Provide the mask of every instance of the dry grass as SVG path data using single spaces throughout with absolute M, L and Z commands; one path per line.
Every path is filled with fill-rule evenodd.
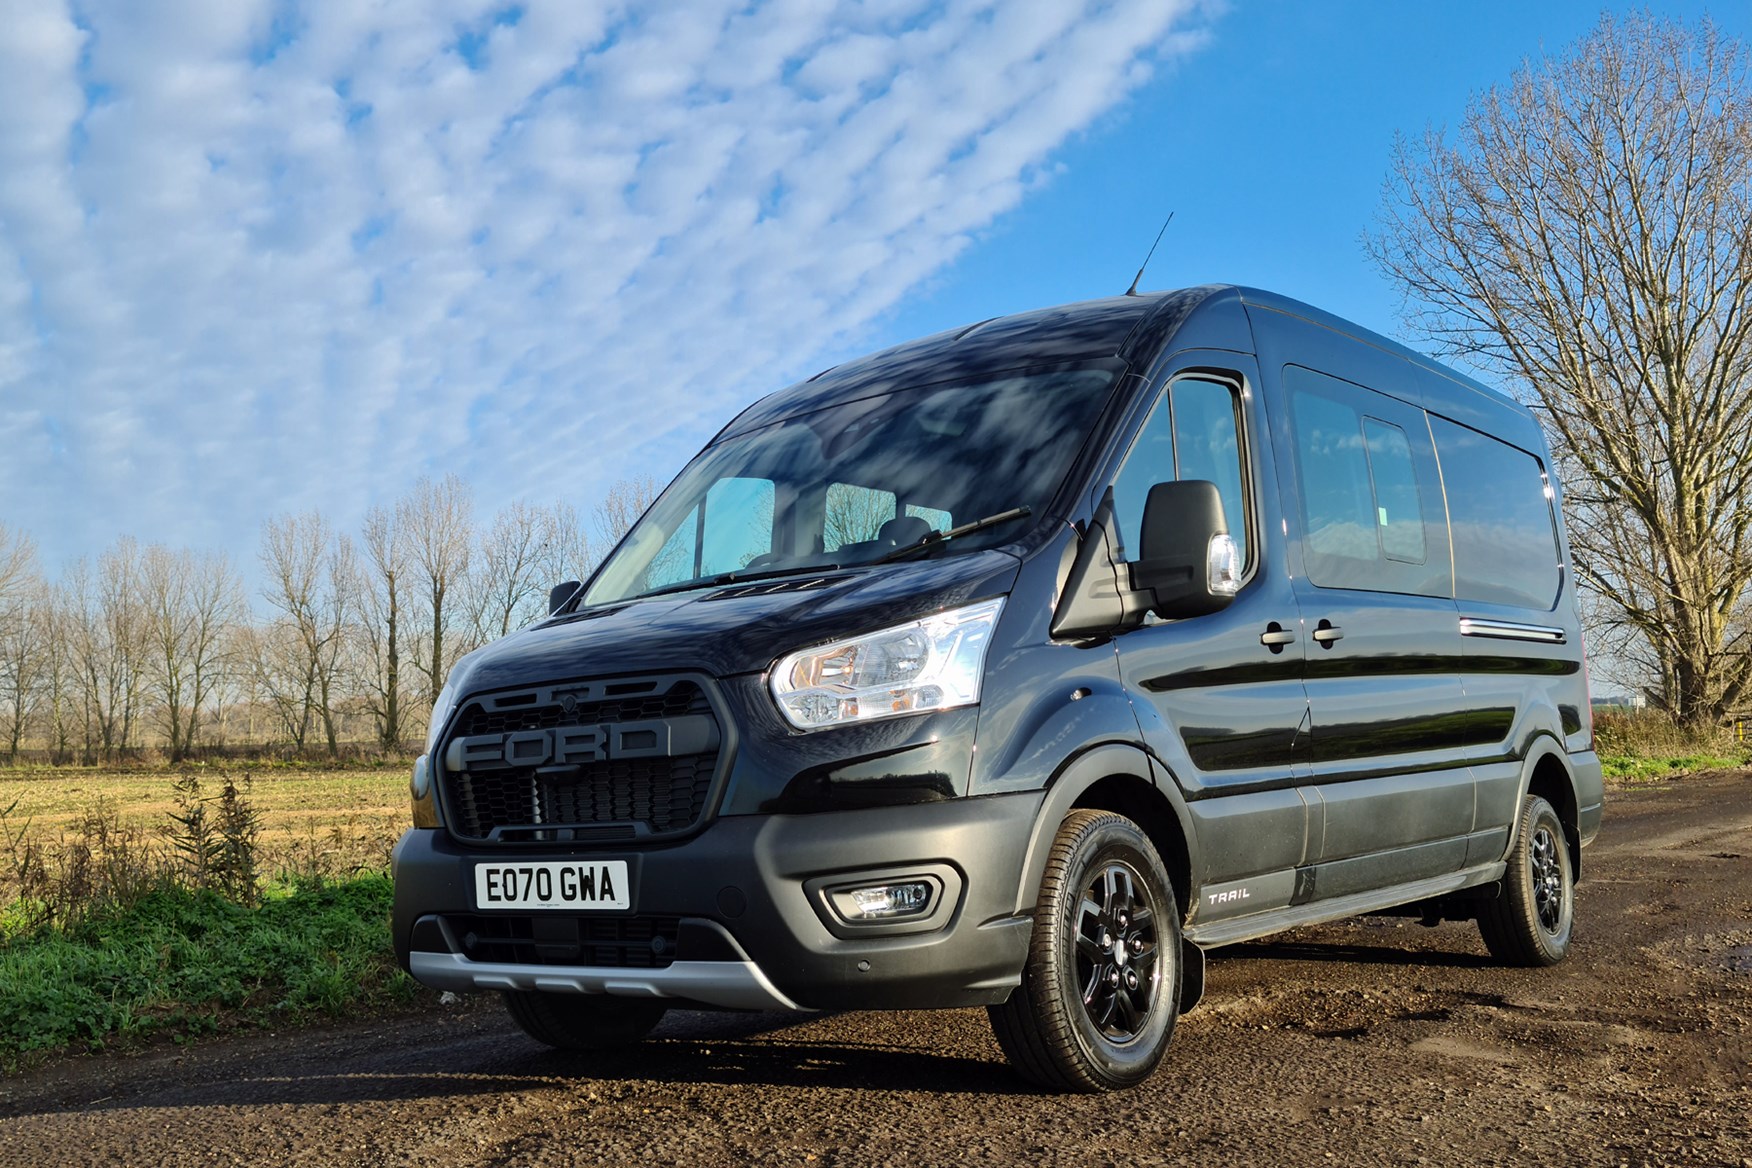
M 248 779 L 247 798 L 259 816 L 258 856 L 263 874 L 338 876 L 387 867 L 391 847 L 409 822 L 409 800 L 405 769 L 398 767 L 363 769 L 196 767 L 187 770 L 94 768 L 0 769 L 0 809 L 13 833 L 22 830 L 44 846 L 83 835 L 95 808 L 112 814 L 119 825 L 149 839 L 163 837 L 177 808 L 174 785 L 181 773 L 195 773 L 206 793 L 217 794 L 228 774 L 241 788 Z
M 1664 779 L 1693 772 L 1744 767 L 1752 760 L 1752 743 L 1747 742 L 1734 726 L 1713 726 L 1693 729 L 1677 726 L 1663 714 L 1648 710 L 1598 709 L 1594 713 L 1595 744 L 1608 779 L 1631 784 Z

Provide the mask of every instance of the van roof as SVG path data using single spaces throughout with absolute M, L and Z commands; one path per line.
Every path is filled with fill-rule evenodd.
M 899 389 L 1030 367 L 1107 359 L 1127 359 L 1179 328 L 1198 308 L 1221 314 L 1226 306 L 1238 317 L 1245 306 L 1266 308 L 1302 318 L 1364 342 L 1525 411 L 1516 402 L 1370 330 L 1292 298 L 1254 288 L 1231 285 L 1204 285 L 1177 290 L 1125 295 L 1073 303 L 994 318 L 910 341 L 833 366 L 810 378 L 758 400 L 730 422 L 717 438 L 756 428 L 788 416 Z

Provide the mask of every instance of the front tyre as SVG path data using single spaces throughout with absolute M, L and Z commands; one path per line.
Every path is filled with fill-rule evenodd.
M 1021 985 L 1004 1004 L 987 1007 L 995 1035 L 1011 1062 L 1025 1078 L 1048 1089 L 1092 1093 L 1126 1088 L 1141 1082 L 1154 1070 L 1166 1050 L 1176 1020 L 1182 974 L 1178 909 L 1167 874 L 1151 841 L 1134 822 L 1113 813 L 1079 809 L 1064 819 L 1048 860 Z
M 1552 805 L 1539 796 L 1529 794 L 1524 803 L 1501 891 L 1478 918 L 1479 927 L 1488 951 L 1500 961 L 1513 965 L 1537 967 L 1554 965 L 1568 956 L 1574 924 L 1574 867 L 1563 825 Z
M 666 1012 L 666 1006 L 649 1000 L 610 997 L 605 995 L 585 995 L 516 991 L 507 991 L 503 994 L 509 1015 L 526 1034 L 540 1042 L 559 1049 L 581 1051 L 603 1051 L 638 1042 L 655 1027 Z

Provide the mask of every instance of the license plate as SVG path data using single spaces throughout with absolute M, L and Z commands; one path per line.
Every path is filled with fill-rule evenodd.
M 475 871 L 476 908 L 483 909 L 627 910 L 631 907 L 628 865 L 623 861 L 476 864 Z

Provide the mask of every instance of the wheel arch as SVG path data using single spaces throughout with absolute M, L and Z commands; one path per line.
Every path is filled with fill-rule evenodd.
M 1169 876 L 1182 920 L 1190 909 L 1193 864 L 1191 818 L 1182 801 L 1155 781 L 1150 757 L 1136 747 L 1112 744 L 1094 747 L 1070 762 L 1052 782 L 1037 816 L 1023 866 L 1016 906 L 1018 913 L 1031 912 L 1037 901 L 1049 854 L 1064 818 L 1075 809 L 1107 810 L 1130 819 L 1142 829 L 1154 845 Z
M 1572 870 L 1572 879 L 1580 881 L 1582 852 L 1579 824 L 1579 804 L 1574 782 L 1563 751 L 1554 741 L 1543 737 L 1529 753 L 1525 764 L 1522 785 L 1523 803 L 1526 795 L 1537 795 L 1552 805 L 1562 825 Z M 1515 841 L 1511 835 L 1508 847 L 1513 848 Z

